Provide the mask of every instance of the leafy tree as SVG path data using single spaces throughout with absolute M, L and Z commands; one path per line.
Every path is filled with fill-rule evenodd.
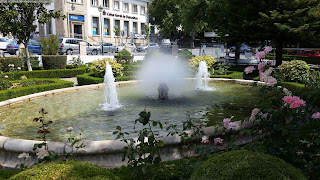
M 12 3 L 8 0 L 0 3 L 0 31 L 5 35 L 10 33 L 18 39 L 18 44 L 22 43 L 25 47 L 25 51 L 28 69 L 29 71 L 33 71 L 30 62 L 30 57 L 28 49 L 28 43 L 36 29 L 36 23 L 37 21 L 42 24 L 46 23 L 52 18 L 58 18 L 63 17 L 59 11 L 54 11 L 52 10 L 48 11 L 44 6 L 44 2 L 35 2 L 37 1 L 32 2 L 24 3 L 26 2 L 20 3 Z
M 119 40 L 120 31 L 120 27 L 116 27 L 115 25 L 114 30 L 114 32 L 117 39 Z
M 56 55 L 58 53 L 59 49 L 59 42 L 56 36 L 51 34 L 49 37 L 50 38 L 44 38 L 40 41 L 41 45 L 41 49 L 42 49 L 44 55 Z
M 146 39 L 149 39 L 150 31 L 150 27 L 147 25 L 145 25 L 144 29 L 145 27 L 145 31 Z

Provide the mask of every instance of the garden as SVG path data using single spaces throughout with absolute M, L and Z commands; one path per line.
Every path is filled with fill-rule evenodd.
M 293 59 L 284 63 L 278 67 L 272 67 L 263 60 L 256 66 L 231 66 L 210 56 L 203 56 L 193 57 L 189 51 L 185 50 L 173 59 L 183 66 L 187 66 L 191 72 L 189 78 L 195 77 L 201 61 L 206 63 L 211 78 L 242 79 L 247 75 L 252 74 L 253 80 L 247 88 L 251 90 L 256 98 L 254 106 L 248 106 L 249 110 L 235 109 L 235 111 L 245 111 L 246 117 L 238 118 L 236 113 L 230 114 L 205 114 L 201 117 L 194 118 L 189 115 L 180 123 L 182 127 L 155 119 L 153 111 L 149 112 L 148 107 L 135 116 L 139 118 L 129 120 L 129 124 L 137 126 L 135 138 L 128 136 L 131 132 L 125 130 L 121 122 L 117 122 L 117 126 L 113 127 L 113 133 L 117 140 L 125 144 L 121 151 L 125 165 L 120 167 L 108 169 L 87 162 L 75 161 L 79 152 L 85 151 L 88 146 L 85 137 L 71 126 L 62 131 L 54 130 L 55 122 L 48 117 L 52 112 L 48 112 L 43 108 L 39 110 L 40 116 L 29 120 L 38 128 L 37 132 L 40 142 L 33 145 L 33 153 L 25 153 L 17 154 L 20 161 L 15 170 L 1 170 L 0 179 L 139 179 L 289 179 L 320 179 L 320 142 L 319 81 L 320 75 L 318 69 L 312 69 L 305 61 Z M 115 81 L 127 81 L 136 79 L 136 75 L 144 63 L 157 56 L 163 56 L 157 52 L 149 52 L 143 62 L 132 62 L 133 56 L 124 49 L 115 56 L 115 60 L 105 59 L 95 61 L 91 64 L 83 65 L 80 58 L 75 58 L 67 65 L 65 56 L 48 55 L 42 58 L 43 67 L 33 66 L 34 71 L 24 71 L 24 59 L 16 57 L 1 59 L 2 68 L 1 79 L 1 101 L 39 92 L 68 87 L 72 87 L 73 83 L 61 80 L 58 78 L 77 77 L 79 85 L 85 85 L 103 83 L 107 64 L 111 65 Z M 189 152 L 177 160 L 165 161 L 163 150 L 167 145 L 166 140 L 161 138 L 157 128 L 165 131 L 168 137 L 177 137 L 181 140 L 179 144 L 181 152 Z M 66 133 L 65 140 L 72 150 L 60 154 L 51 149 L 49 139 L 54 139 L 53 132 Z M 271 49 L 267 48 L 256 57 L 262 60 Z M 218 117 L 213 123 L 204 123 L 198 119 L 208 119 Z M 205 130 L 208 126 L 214 126 L 214 134 Z M 245 128 L 240 128 L 244 125 L 250 125 Z

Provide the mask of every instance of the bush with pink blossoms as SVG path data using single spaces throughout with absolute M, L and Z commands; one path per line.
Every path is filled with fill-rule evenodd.
M 246 74 L 252 73 L 255 69 L 255 67 L 253 66 L 249 66 L 245 68 L 244 71 Z

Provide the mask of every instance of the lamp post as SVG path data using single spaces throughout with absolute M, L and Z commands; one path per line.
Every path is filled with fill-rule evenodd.
M 103 7 L 100 5 L 98 8 L 98 9 L 100 13 L 101 31 L 100 33 L 101 37 L 101 51 L 102 57 L 104 55 L 103 42 L 103 29 L 102 25 L 103 25 L 102 21 L 102 17 Z

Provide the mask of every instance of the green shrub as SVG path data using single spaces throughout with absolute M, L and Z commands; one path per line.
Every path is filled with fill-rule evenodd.
M 108 58 L 103 58 L 105 59 L 99 60 L 94 61 L 90 67 L 90 71 L 91 69 L 94 73 L 95 78 L 96 77 L 103 78 L 105 74 L 106 64 L 107 60 L 108 61 L 112 68 L 113 74 L 115 77 L 118 76 L 123 76 L 123 71 L 122 73 L 123 68 L 122 65 Z
M 231 74 L 223 75 L 210 75 L 211 78 L 221 78 L 236 79 L 243 79 L 243 72 L 238 72 L 234 71 L 234 72 L 229 73 Z
M 215 155 L 211 158 L 198 167 L 196 171 L 195 170 L 191 177 L 191 180 L 201 180 L 228 179 L 268 179 L 272 180 L 277 179 L 293 179 L 300 180 L 307 179 L 301 172 L 300 170 L 296 168 L 282 160 L 273 156 L 261 153 L 247 151 L 243 150 L 238 151 L 231 151 L 220 154 Z
M 65 81 L 58 79 L 41 79 L 44 81 L 50 81 L 54 83 L 47 84 L 37 85 L 25 87 L 18 88 L 5 90 L 0 91 L 0 101 L 4 101 L 5 100 L 14 98 L 31 94 L 41 92 L 57 89 L 69 87 L 73 87 L 73 82 Z
M 38 56 L 32 56 L 30 57 L 30 61 L 33 71 L 34 69 L 34 67 L 38 67 L 39 65 L 39 61 L 40 63 L 39 58 Z M 23 57 L 24 64 L 24 68 L 25 66 L 27 69 L 26 57 Z
M 294 55 L 282 54 L 282 57 L 283 61 L 301 60 L 302 60 L 308 63 L 309 64 L 320 64 L 320 57 L 314 57 L 302 56 Z M 268 53 L 265 58 L 266 59 L 274 59 L 274 53 Z
M 118 180 L 119 178 L 107 169 L 85 162 L 67 161 L 65 162 L 53 162 L 36 166 L 30 169 L 24 171 L 11 177 L 12 180 L 23 180 L 32 178 L 33 179 L 53 179 L 74 180 L 85 180 L 92 179 L 99 180 L 97 179 L 112 180 Z
M 0 78 L 0 90 L 5 90 L 12 86 L 12 83 L 8 80 L 5 78 Z
M 41 39 L 40 44 L 41 44 L 41 48 L 43 53 L 43 55 L 57 55 L 59 50 L 59 43 L 58 39 L 55 35 L 51 34 L 48 38 L 45 38 Z
M 0 180 L 6 180 L 13 176 L 14 175 L 19 173 L 21 171 L 15 170 L 1 170 L 0 168 Z
M 178 57 L 183 59 L 188 60 L 192 58 L 193 57 L 195 56 L 188 50 L 186 49 L 182 51 L 178 54 Z
M 78 58 L 74 57 L 73 56 L 72 60 L 69 60 L 69 64 L 71 65 L 67 65 L 67 69 L 68 69 L 77 68 L 83 66 L 84 64 L 80 57 L 81 56 L 76 57 Z M 70 67 L 68 68 L 68 66 L 71 66 L 71 68 Z
M 132 62 L 134 57 L 135 56 L 131 55 L 131 53 L 125 49 L 119 52 L 115 55 L 114 56 L 118 64 L 119 63 L 124 63 L 128 64 Z
M 43 67 L 45 70 L 56 69 L 66 69 L 67 60 L 67 56 L 63 55 L 43 55 L 42 58 Z
M 85 73 L 87 74 L 78 75 L 77 78 L 78 85 L 85 85 L 96 84 L 103 83 L 104 82 L 104 78 L 102 78 L 94 77 L 94 73 Z M 120 77 L 115 77 L 115 81 L 117 82 L 118 81 L 127 81 L 135 79 L 133 78 L 135 77 L 127 76 L 118 76 Z
M 121 65 L 123 66 L 123 75 L 126 76 L 134 76 L 139 68 L 140 68 L 140 63 L 138 63 L 134 62 L 136 63 L 125 64 Z
M 23 59 L 19 57 L 7 57 L 3 58 L 0 58 L 0 63 L 1 63 L 3 67 L 2 70 L 5 72 L 9 72 L 10 68 L 8 65 L 10 64 L 14 64 L 14 68 L 22 67 L 24 62 L 23 63 Z
M 25 71 L 11 72 L 0 74 L 0 78 L 6 76 L 4 75 L 8 75 L 9 79 L 12 80 L 16 80 L 20 79 L 21 76 L 26 76 L 28 79 L 33 78 L 64 78 L 75 77 L 78 75 L 86 73 L 88 71 L 88 67 L 82 67 L 84 68 L 70 69 L 65 69 L 49 70 L 45 70 L 29 71 Z
M 304 61 L 298 60 L 294 60 L 292 61 L 283 63 L 283 64 L 278 67 L 278 69 L 284 79 L 282 80 L 286 81 L 301 82 L 307 77 L 305 76 L 307 76 L 310 69 L 310 68 L 306 62 Z
M 212 67 L 215 62 L 216 62 L 216 58 L 208 55 L 203 55 L 205 56 L 200 56 L 194 57 L 189 60 L 189 65 L 194 72 L 196 72 L 198 70 L 199 64 L 201 61 L 205 61 L 209 70 L 210 70 L 214 67 Z

